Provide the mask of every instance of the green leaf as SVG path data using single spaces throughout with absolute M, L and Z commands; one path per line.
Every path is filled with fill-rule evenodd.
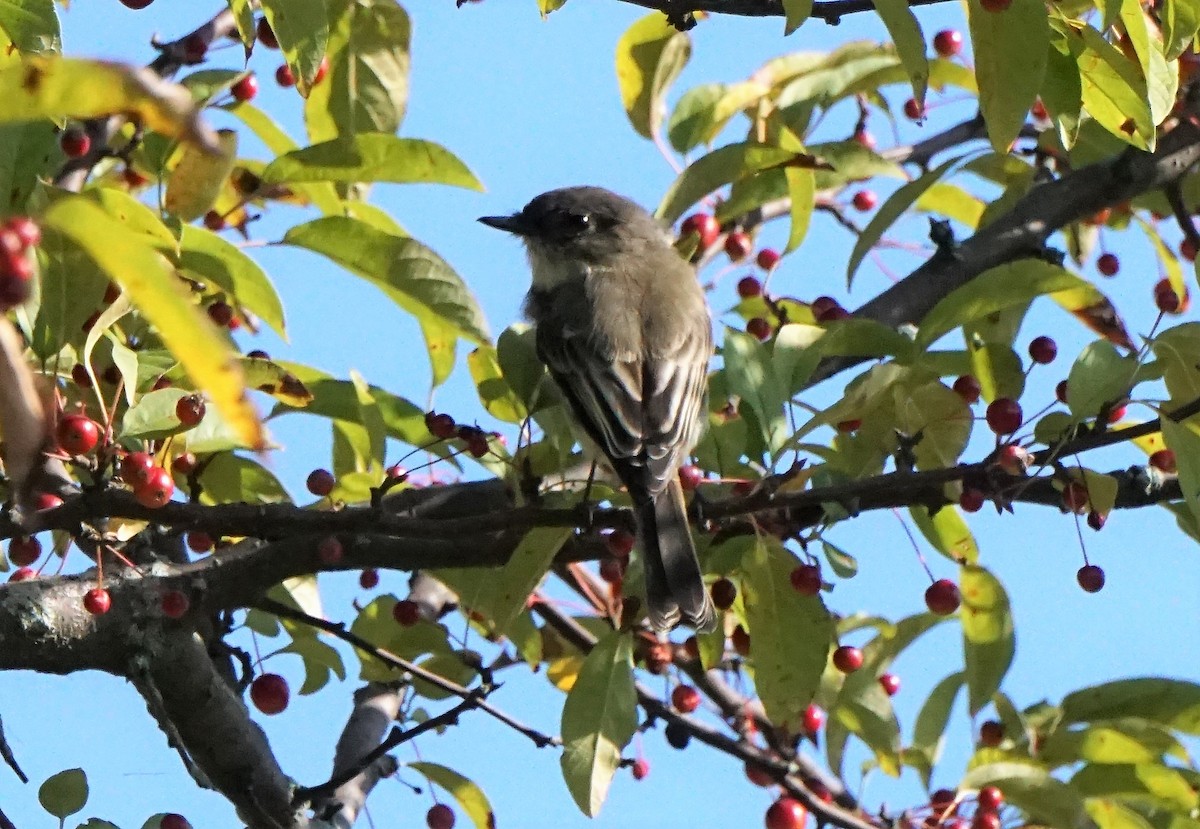
M 782 0 L 785 14 L 785 36 L 789 35 L 798 29 L 811 15 L 814 0 Z
M 1200 685 L 1182 680 L 1153 677 L 1144 677 L 1110 682 L 1071 693 L 1062 702 L 1063 720 L 1068 723 L 1105 721 L 1129 717 L 1137 717 L 1173 730 L 1200 736 Z
M 834 573 L 841 578 L 852 578 L 858 573 L 858 563 L 855 557 L 822 538 L 822 550 Z
M 1162 52 L 1163 45 L 1158 24 L 1150 20 L 1137 0 L 1120 0 L 1120 19 L 1135 50 L 1146 86 L 1152 124 L 1161 124 L 1169 114 L 1175 102 L 1179 83 L 1179 73 L 1177 67 L 1169 65 Z
M 262 0 L 262 9 L 274 33 L 287 62 L 295 77 L 299 91 L 305 96 L 309 94 L 314 78 L 325 55 L 329 26 L 325 0 Z
M 253 47 L 256 37 L 256 21 L 254 13 L 254 5 L 252 0 L 227 0 L 230 10 L 233 15 L 239 38 L 248 52 Z
M 790 430 L 785 416 L 786 390 L 776 378 L 772 364 L 770 350 L 754 336 L 741 332 L 728 330 L 721 351 L 731 392 L 737 395 L 752 408 L 757 416 L 762 429 L 764 442 L 771 451 L 778 450 L 787 440 Z
M 373 0 L 364 3 L 337 1 L 339 11 L 328 41 L 328 73 L 323 82 L 313 87 L 305 104 L 305 121 L 310 141 L 316 143 L 346 135 L 362 133 L 396 133 L 405 114 L 409 90 L 411 24 L 408 14 L 399 4 L 385 0 Z
M 40 177 L 47 177 L 59 157 L 57 129 L 50 120 L 34 120 L 29 122 L 0 123 L 0 210 L 6 214 L 22 211 Z
M 961 158 L 956 157 L 947 160 L 933 170 L 897 189 L 880 207 L 859 236 L 850 257 L 847 269 L 847 285 L 852 284 L 853 278 L 862 261 L 890 226 L 952 167 L 959 162 Z
M 49 57 L 32 57 L 0 69 L 0 100 L 4 101 L 0 121 L 26 121 L 44 118 L 57 119 L 70 118 L 83 119 L 122 113 L 135 117 L 145 129 L 172 138 L 194 143 L 213 151 L 217 149 L 215 133 L 204 123 L 190 94 L 180 86 L 163 80 L 149 70 L 109 62 Z
M 969 24 L 975 59 L 976 77 L 979 87 L 979 103 L 993 148 L 999 152 L 1007 152 L 1011 143 L 1016 139 L 1039 92 L 1045 74 L 1050 34 L 1045 5 L 1041 0 L 1016 0 L 1001 13 L 986 10 L 979 0 L 970 0 L 968 7 Z
M 83 249 L 120 288 L 158 330 L 167 348 L 178 358 L 197 388 L 203 389 L 237 434 L 242 445 L 257 448 L 265 447 L 265 435 L 257 414 L 247 396 L 240 370 L 228 343 L 198 306 L 163 258 L 140 237 L 115 220 L 89 199 L 79 196 L 66 196 L 55 201 L 43 215 L 43 228 L 69 238 Z
M 893 391 L 893 401 L 895 412 L 895 428 L 905 435 L 919 439 L 913 451 L 919 469 L 924 470 L 943 468 L 955 465 L 965 449 L 972 429 L 973 417 L 969 407 L 957 393 L 937 380 L 922 383 L 898 385 Z
M 422 321 L 429 320 L 453 326 L 461 336 L 476 344 L 490 340 L 482 312 L 463 281 L 444 260 L 415 240 L 385 233 L 361 221 L 345 217 L 326 217 L 293 227 L 285 235 L 282 243 L 310 249 L 325 256 L 375 285 L 400 306 Z
M 39 275 L 41 295 L 31 343 L 34 354 L 43 360 L 49 360 L 61 350 L 64 345 L 81 342 L 83 338 L 83 324 L 100 306 L 109 280 L 92 261 L 75 245 L 56 234 L 47 234 L 40 246 L 42 262 Z
M 1192 0 L 1164 0 L 1159 10 L 1160 19 L 1162 23 L 1164 39 L 1164 54 L 1167 60 L 1177 59 L 1190 48 L 1195 37 L 1200 28 L 1200 7 Z
M 960 789 L 977 789 L 987 785 L 994 785 L 1000 788 L 1006 801 L 1019 808 L 1035 822 L 1042 822 L 1057 829 L 1078 829 L 1084 817 L 1083 802 L 1075 788 L 1056 779 L 1040 767 L 1013 762 L 999 762 L 976 767 L 967 773 L 959 785 Z
M 259 265 L 239 248 L 218 235 L 200 227 L 185 224 L 182 229 L 180 267 L 202 281 L 216 286 L 226 293 L 232 306 L 248 309 L 286 340 L 286 334 L 282 302 L 272 283 Z
M 1175 452 L 1180 487 L 1186 504 L 1193 516 L 1200 520 L 1200 434 L 1194 418 L 1184 423 L 1177 423 L 1165 416 L 1162 420 L 1162 431 L 1164 443 Z
M 1196 350 L 1200 345 L 1200 323 L 1185 323 L 1160 333 L 1150 344 L 1158 363 L 1164 368 L 1164 381 L 1173 403 L 1182 405 L 1200 396 L 1200 367 L 1195 359 Z
M 932 514 L 926 506 L 912 506 L 909 510 L 914 522 L 928 541 L 942 554 L 953 561 L 974 564 L 978 563 L 979 551 L 969 527 L 962 517 L 957 507 L 945 504 Z
M 637 700 L 632 669 L 632 642 L 629 633 L 614 631 L 599 640 L 585 659 L 563 707 L 561 731 L 564 747 L 560 762 L 564 778 L 575 802 L 586 816 L 594 817 L 599 813 L 620 760 L 621 752 L 631 739 L 637 728 Z
M 214 456 L 208 460 L 199 478 L 206 503 L 243 503 L 254 504 L 277 503 L 290 503 L 291 499 L 281 482 L 263 465 L 252 459 L 225 452 Z
M 33 54 L 61 51 L 60 25 L 55 10 L 53 0 L 1 0 L 0 5 L 0 30 L 11 42 L 16 49 L 24 53 Z
M 961 568 L 960 587 L 962 598 L 960 617 L 963 630 L 966 681 L 968 690 L 969 710 L 972 716 L 988 704 L 999 687 L 1012 662 L 1015 651 L 1015 632 L 1008 597 L 1001 582 L 987 570 L 977 565 L 966 565 Z
M 915 100 L 923 105 L 925 99 L 929 78 L 929 64 L 926 52 L 926 42 L 919 23 L 906 0 L 873 0 L 873 4 L 888 30 L 901 61 L 910 79 Z
M 788 194 L 790 202 L 790 225 L 788 238 L 784 247 L 783 253 L 788 253 L 798 248 L 807 234 L 814 208 L 816 190 L 813 170 L 794 167 L 789 167 L 784 170 L 788 186 Z
M 437 183 L 482 191 L 482 184 L 459 159 L 441 146 L 429 141 L 402 138 L 382 133 L 366 133 L 338 138 L 286 153 L 272 161 L 262 172 L 264 183 L 318 182 L 356 183 L 360 182 Z
M 1112 799 L 1092 797 L 1087 799 L 1084 804 L 1088 815 L 1100 829 L 1152 829 L 1153 824 L 1140 814 L 1132 809 Z
M 1088 764 L 1081 769 L 1070 779 L 1070 788 L 1087 796 L 1113 796 L 1125 801 L 1186 813 L 1194 811 L 1200 804 L 1200 797 L 1186 776 L 1176 769 L 1156 763 L 1109 765 Z
M 189 222 L 201 217 L 213 206 L 233 168 L 237 156 L 238 134 L 233 130 L 223 129 L 218 132 L 219 149 L 217 153 L 190 145 L 185 145 L 177 162 L 169 174 L 163 204 L 167 212 L 183 222 Z
M 1138 362 L 1135 356 L 1122 356 L 1112 344 L 1102 340 L 1097 340 L 1087 345 L 1071 367 L 1067 382 L 1067 405 L 1076 419 L 1087 419 L 1096 417 L 1104 405 L 1120 399 L 1129 393 Z
M 283 155 L 297 148 L 295 141 L 264 112 L 248 102 L 238 102 L 222 108 L 241 120 L 274 155 Z
M 301 657 L 305 673 L 305 678 L 299 691 L 299 695 L 308 695 L 320 690 L 329 683 L 331 676 L 336 675 L 339 680 L 345 680 L 346 674 L 344 664 L 338 651 L 315 636 L 302 635 L 294 638 L 290 644 L 282 648 L 279 652 L 296 654 Z
M 528 410 L 503 375 L 496 348 L 489 346 L 479 346 L 468 355 L 467 362 L 479 396 L 485 408 L 493 417 L 506 422 L 517 424 L 522 423 L 528 415 Z
M 672 224 L 691 206 L 718 188 L 770 168 L 782 167 L 797 159 L 797 153 L 777 147 L 747 142 L 724 146 L 697 159 L 684 170 L 668 189 L 656 211 L 657 217 Z
M 965 672 L 956 672 L 942 680 L 933 688 L 918 714 L 915 724 L 912 741 L 912 748 L 920 754 L 922 763 L 917 767 L 922 776 L 924 784 L 928 787 L 932 769 L 940 758 L 944 740 L 944 735 L 954 703 L 965 681 Z
M 954 290 L 940 300 L 921 321 L 916 343 L 926 348 L 942 336 L 955 328 L 1005 309 L 1027 303 L 1037 296 L 1060 291 L 1089 287 L 1090 283 L 1059 266 L 1038 259 L 1024 259 L 989 269 L 961 287 Z
M 61 820 L 83 809 L 88 800 L 89 790 L 86 775 L 82 769 L 76 768 L 60 772 L 50 777 L 38 788 L 38 801 L 46 811 Z
M 1146 81 L 1137 65 L 1126 58 L 1122 52 L 1107 42 L 1101 34 L 1089 25 L 1076 21 L 1064 20 L 1060 25 L 1066 27 L 1068 45 L 1078 65 L 1081 80 L 1083 106 L 1096 122 L 1110 133 L 1125 142 L 1140 149 L 1153 150 L 1155 145 L 1155 126 L 1151 115 Z
M 915 203 L 915 209 L 938 214 L 955 220 L 973 229 L 978 227 L 984 211 L 984 202 L 957 185 L 945 183 L 937 183 L 930 187 Z
M 1041 742 L 1038 758 L 1049 767 L 1073 764 L 1082 761 L 1101 764 L 1133 764 L 1159 762 L 1167 753 L 1186 761 L 1187 751 L 1166 729 L 1141 719 L 1128 717 L 1119 720 L 1103 721 L 1078 729 L 1071 730 L 1060 728 L 1052 732 Z
M 477 829 L 495 829 L 495 819 L 491 806 L 485 794 L 474 782 L 445 766 L 434 763 L 421 761 L 407 764 L 407 767 L 416 771 L 451 794 Z
M 757 691 L 768 716 L 773 722 L 799 730 L 804 711 L 816 692 L 827 661 L 834 630 L 834 622 L 819 596 L 804 596 L 792 589 L 789 577 L 796 564 L 795 557 L 774 538 L 759 535 L 752 552 L 743 560 L 743 599 L 748 627 L 752 637 L 752 653 Z M 785 630 L 792 633 L 787 636 L 777 636 L 773 632 Z
M 686 153 L 703 143 L 710 141 L 725 122 L 717 120 L 718 115 L 717 106 L 726 96 L 727 85 L 719 83 L 711 83 L 697 86 L 690 89 L 681 96 L 672 113 L 667 126 L 667 135 L 672 147 L 680 153 Z
M 646 138 L 654 138 L 661 125 L 665 109 L 664 100 L 666 92 L 690 58 L 691 41 L 689 36 L 679 31 L 667 21 L 667 17 L 660 13 L 652 13 L 635 22 L 619 39 L 616 49 L 616 72 L 622 100 L 627 116 L 636 132 Z
M 507 562 L 502 567 L 462 569 L 435 572 L 437 576 L 451 586 L 459 595 L 460 604 L 492 621 L 496 635 L 505 635 L 516 618 L 526 606 L 527 599 L 541 582 L 557 554 L 572 534 L 571 528 L 551 527 L 536 527 L 527 531 Z

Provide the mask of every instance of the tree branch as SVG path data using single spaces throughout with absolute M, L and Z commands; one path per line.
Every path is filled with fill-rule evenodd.
M 783 17 L 785 13 L 782 0 L 620 0 L 627 3 L 671 15 L 680 15 L 700 11 L 715 14 L 752 17 Z M 820 19 L 831 25 L 837 25 L 843 16 L 875 10 L 872 0 L 815 0 L 810 17 Z M 914 7 L 939 3 L 945 0 L 909 0 L 909 5 Z

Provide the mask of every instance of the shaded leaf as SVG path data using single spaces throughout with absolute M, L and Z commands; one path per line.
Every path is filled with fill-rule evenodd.
M 1016 139 L 1037 96 L 1045 74 L 1050 34 L 1046 9 L 1041 0 L 1016 0 L 1001 14 L 985 9 L 979 0 L 970 0 L 968 7 L 969 24 L 975 60 L 975 72 L 979 87 L 979 103 L 993 148 L 999 152 L 1007 152 L 1011 143 Z
M 309 94 L 313 80 L 325 55 L 329 26 L 325 0 L 263 0 L 261 7 L 296 80 L 297 88 L 304 97 Z
M 979 766 L 968 772 L 960 783 L 960 788 L 977 789 L 987 785 L 994 785 L 1000 788 L 1006 801 L 1018 807 L 1032 819 L 1060 829 L 1080 829 L 1084 815 L 1083 802 L 1075 788 L 1056 779 L 1040 767 L 1012 762 L 999 762 Z
M 203 228 L 186 225 L 182 228 L 180 266 L 203 282 L 210 283 L 225 292 L 231 305 L 247 309 L 268 325 L 282 338 L 286 339 L 286 334 L 282 302 L 274 286 L 260 266 L 239 248 L 218 235 Z
M 1061 706 L 1064 722 L 1095 722 L 1131 717 L 1137 717 L 1162 726 L 1190 734 L 1200 734 L 1200 685 L 1182 680 L 1156 677 L 1146 677 L 1109 682 L 1071 693 L 1064 698 Z
M 47 812 L 61 820 L 83 809 L 88 800 L 89 790 L 86 775 L 82 769 L 75 768 L 57 773 L 43 782 L 38 791 L 38 801 Z
M 673 223 L 691 206 L 718 188 L 766 169 L 783 166 L 797 159 L 797 153 L 777 147 L 746 142 L 722 147 L 697 159 L 684 170 L 668 189 L 655 213 L 660 218 L 669 223 Z

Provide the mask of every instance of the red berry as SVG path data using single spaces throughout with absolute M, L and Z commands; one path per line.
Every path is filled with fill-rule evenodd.
M 1001 822 L 997 812 L 977 811 L 972 820 L 970 825 L 971 829 L 1001 829 Z
M 35 537 L 31 536 L 25 537 L 17 536 L 10 541 L 8 551 L 9 560 L 19 567 L 26 567 L 36 562 L 41 555 L 42 549 L 40 541 Z
M 128 187 L 132 189 L 144 186 L 149 182 L 149 178 L 143 175 L 135 169 L 126 166 L 121 175 L 123 180 Z
M 620 584 L 624 578 L 626 567 L 626 560 L 609 556 L 606 556 L 600 559 L 599 570 L 600 577 L 607 583 L 613 585 Z
M 761 341 L 765 341 L 771 337 L 772 333 L 772 325 L 765 319 L 760 317 L 756 317 L 749 320 L 746 327 L 747 332 Z
M 977 805 L 979 809 L 988 812 L 997 812 L 1003 803 L 1003 796 L 1001 791 L 998 787 L 989 785 L 980 789 L 977 796 Z
M 1103 253 L 1097 260 L 1097 269 L 1102 275 L 1110 277 L 1114 276 L 1119 272 L 1120 264 L 1118 257 L 1114 254 L 1110 253 Z
M 92 451 L 98 443 L 100 434 L 99 426 L 88 417 L 78 414 L 71 414 L 63 417 L 59 422 L 56 434 L 59 446 L 70 455 L 84 455 Z
M 9 582 L 19 582 L 37 579 L 37 573 L 29 567 L 20 567 L 13 572 L 9 578 Z
M 748 762 L 744 766 L 744 773 L 749 780 L 756 785 L 762 787 L 768 787 L 774 785 L 775 781 L 769 772 Z
M 704 472 L 698 467 L 691 464 L 687 464 L 679 468 L 679 478 L 682 489 L 686 492 L 694 491 L 704 479 Z
M 838 321 L 846 319 L 850 317 L 850 313 L 840 306 L 836 306 L 825 311 L 817 317 L 817 322 L 824 324 Z
M 720 578 L 712 584 L 710 591 L 713 603 L 716 608 L 720 610 L 727 610 L 732 606 L 736 598 L 738 592 L 735 584 L 730 580 L 726 578 Z
M 985 493 L 977 489 L 971 488 L 964 488 L 960 496 L 959 501 L 960 508 L 964 511 L 970 513 L 978 512 L 984 505 L 986 498 Z
M 56 508 L 62 505 L 63 501 L 61 497 L 50 493 L 42 492 L 38 492 L 34 494 L 34 508 L 37 512 Z
M 730 640 L 736 652 L 743 657 L 749 657 L 751 649 L 751 638 L 748 632 L 740 623 L 734 629 L 730 636 Z
M 315 74 L 312 83 L 314 86 L 322 81 L 326 76 L 328 72 L 329 66 L 328 58 L 323 56 L 321 61 Z
M 620 559 L 627 559 L 635 545 L 636 537 L 633 532 L 623 529 L 615 529 L 605 537 L 606 547 L 611 556 Z
M 1106 523 L 1106 514 L 1093 511 L 1088 514 L 1086 521 L 1089 527 L 1096 531 L 1100 531 Z
M 1099 592 L 1104 586 L 1105 582 L 1105 572 L 1098 566 L 1089 564 L 1080 568 L 1077 572 L 1077 580 L 1081 588 L 1085 591 L 1091 593 Z
M 1196 244 L 1189 239 L 1184 239 L 1180 245 L 1180 255 L 1187 261 L 1192 262 L 1196 259 L 1197 251 Z
M 92 381 L 87 372 L 86 366 L 80 363 L 76 363 L 71 370 L 71 377 L 73 382 L 81 388 L 92 388 Z
M 810 303 L 810 310 L 814 317 L 818 320 L 829 311 L 840 307 L 840 303 L 834 298 L 827 296 L 819 296 Z
M 852 202 L 854 208 L 860 211 L 865 212 L 873 209 L 876 205 L 878 201 L 877 195 L 871 190 L 860 190 L 853 195 Z
M 954 613 L 958 608 L 961 602 L 960 592 L 956 584 L 948 579 L 941 579 L 934 582 L 925 592 L 925 602 L 930 611 L 938 615 L 948 615 Z
M 790 797 L 784 796 L 775 801 L 768 809 L 765 816 L 766 829 L 801 829 L 807 821 L 807 811 L 802 803 Z
M 852 646 L 844 645 L 838 647 L 833 654 L 832 660 L 835 667 L 843 673 L 852 673 L 862 667 L 864 657 L 862 652 L 859 648 Z
M 318 497 L 327 497 L 332 491 L 335 484 L 335 480 L 333 474 L 327 470 L 323 469 L 314 469 L 308 476 L 306 480 L 306 486 L 309 492 Z
M 172 381 L 165 375 L 160 375 L 156 380 L 153 386 L 152 390 L 156 391 L 164 389 L 172 386 Z
M 168 590 L 163 595 L 161 599 L 160 606 L 163 614 L 169 618 L 176 619 L 182 618 L 186 614 L 190 607 L 190 601 L 186 594 L 178 590 Z
M 1087 487 L 1079 481 L 1070 481 L 1064 487 L 1062 493 L 1062 504 L 1068 511 L 1083 515 L 1087 510 L 1089 502 Z
M 237 81 L 231 88 L 231 93 L 234 98 L 239 101 L 244 102 L 252 100 L 257 94 L 259 89 L 259 85 L 256 75 L 250 74 Z
M 672 704 L 679 712 L 686 714 L 691 713 L 699 708 L 701 701 L 701 695 L 697 689 L 688 685 L 677 685 L 673 691 L 671 696 Z
M 5 228 L 15 233 L 24 248 L 36 246 L 41 242 L 40 228 L 34 220 L 26 216 L 16 216 L 9 219 L 5 224 Z
M 981 724 L 979 741 L 983 746 L 990 747 L 998 747 L 1004 739 L 1005 731 L 1003 724 L 995 720 L 988 720 Z
M 632 775 L 635 780 L 641 780 L 648 776 L 650 769 L 649 762 L 640 758 L 632 764 L 631 771 Z
M 852 140 L 869 150 L 874 150 L 876 147 L 876 142 L 874 137 L 870 132 L 865 129 L 858 129 L 852 136 Z
M 177 418 L 186 429 L 196 426 L 203 420 L 206 410 L 206 405 L 202 396 L 198 394 L 192 394 L 180 398 L 176 404 L 175 413 Z
M 744 276 L 737 284 L 737 294 L 743 299 L 748 299 L 762 295 L 762 284 L 755 276 Z
M 121 460 L 120 469 L 120 474 L 123 481 L 131 486 L 134 486 L 146 479 L 151 469 L 155 468 L 155 460 L 150 454 L 143 452 L 130 452 Z
M 804 709 L 804 731 L 810 734 L 816 734 L 824 724 L 824 709 L 815 703 L 809 703 L 809 707 Z
M 278 85 L 285 88 L 293 87 L 296 82 L 291 69 L 286 63 L 277 68 L 275 74 L 275 78 Z
M 280 713 L 286 709 L 288 705 L 290 694 L 289 686 L 285 678 L 277 674 L 268 673 L 256 677 L 250 685 L 250 693 L 251 701 L 258 710 L 267 715 L 274 715 Z
M 981 4 L 984 10 L 993 13 L 999 13 L 1008 9 L 1013 0 L 981 0 Z
M 997 434 L 1011 434 L 1019 428 L 1023 419 L 1023 414 L 1019 403 L 1009 398 L 1002 397 L 994 400 L 987 408 L 985 417 L 990 428 Z
M 820 592 L 822 585 L 821 569 L 815 564 L 800 564 L 793 569 L 789 576 L 790 582 L 794 590 L 806 596 L 815 596 Z
M 264 16 L 257 20 L 256 33 L 257 40 L 269 49 L 279 49 L 279 44 L 271 26 Z
M 1067 398 L 1068 388 L 1066 380 L 1061 380 L 1056 384 L 1055 391 L 1056 399 L 1063 404 L 1067 404 Z
M 186 477 L 190 475 L 196 470 L 198 461 L 195 455 L 190 452 L 185 452 L 175 457 L 172 461 L 172 469 L 175 473 Z
M 477 459 L 484 457 L 491 450 L 486 435 L 479 433 L 467 441 L 467 450 L 470 455 Z
M 193 530 L 187 534 L 186 543 L 189 549 L 197 553 L 205 553 L 213 549 L 214 545 L 214 541 L 210 534 L 206 532 L 198 530 Z
M 111 597 L 107 590 L 101 587 L 90 589 L 84 596 L 83 601 L 84 608 L 92 615 L 102 615 L 108 612 L 111 608 Z
M 153 509 L 160 508 L 169 502 L 174 491 L 174 484 L 170 473 L 164 468 L 155 466 L 147 472 L 146 477 L 134 485 L 134 497 L 142 506 Z
M 1023 476 L 1033 460 L 1029 452 L 1022 447 L 1014 444 L 1008 444 L 1000 448 L 996 458 L 997 464 L 1007 473 L 1014 476 Z
M 899 692 L 901 685 L 901 681 L 896 675 L 889 673 L 883 673 L 878 679 L 881 686 L 888 696 L 894 696 Z
M 756 264 L 761 268 L 768 271 L 773 270 L 778 264 L 781 258 L 780 254 L 773 249 L 767 248 L 763 248 L 758 253 L 756 257 Z
M 1167 474 L 1175 474 L 1177 471 L 1177 463 L 1175 453 L 1170 449 L 1162 449 L 1151 454 L 1148 461 L 1149 465 Z
M 215 232 L 220 231 L 226 228 L 227 224 L 223 216 L 218 212 L 214 210 L 210 210 L 203 216 L 203 223 L 206 228 Z
M 229 304 L 222 301 L 217 301 L 209 305 L 207 309 L 208 315 L 213 322 L 219 326 L 226 327 L 230 326 L 234 318 L 234 312 L 232 308 Z
M 1190 297 L 1185 286 L 1183 298 L 1181 298 L 1172 286 L 1168 279 L 1164 279 L 1155 284 L 1154 291 L 1155 302 L 1157 308 L 1164 313 L 1181 314 L 1187 311 L 1190 306 Z
M 427 826 L 431 829 L 452 829 L 455 822 L 455 816 L 453 811 L 448 806 L 439 803 L 430 808 L 426 816 Z
M 453 417 L 447 414 L 441 414 L 432 412 L 428 412 L 425 416 L 425 423 L 428 430 L 434 437 L 445 439 L 449 439 L 457 436 L 457 427 Z
M 341 561 L 344 556 L 344 549 L 339 539 L 333 536 L 329 536 L 322 539 L 318 545 L 318 556 L 321 562 L 327 565 L 334 565 Z
M 843 433 L 851 433 L 856 431 L 862 426 L 862 419 L 848 419 L 837 423 L 836 426 L 837 431 Z
M 408 599 L 404 599 L 397 602 L 393 609 L 393 617 L 396 622 L 405 627 L 410 627 L 418 623 L 421 618 L 420 606 L 414 601 Z
M 367 590 L 375 588 L 379 584 L 380 578 L 378 570 L 374 568 L 367 568 L 361 571 L 359 578 L 360 587 Z
M 732 231 L 727 235 L 724 246 L 724 249 L 731 261 L 737 262 L 746 258 L 753 249 L 753 244 L 748 234 L 741 231 Z
M 943 812 L 953 804 L 956 796 L 955 792 L 947 789 L 940 789 L 933 792 L 930 796 L 930 806 L 939 812 Z
M 1055 341 L 1051 337 L 1045 336 L 1040 336 L 1032 340 L 1028 348 L 1031 359 L 1035 362 L 1041 364 L 1048 364 L 1054 361 L 1057 354 L 1057 346 Z
M 90 136 L 80 127 L 74 126 L 67 129 L 61 134 L 59 142 L 63 153 L 70 158 L 78 158 L 87 154 L 90 149 L 91 141 Z
M 934 51 L 941 57 L 948 58 L 958 55 L 961 51 L 964 41 L 962 32 L 952 29 L 940 30 L 934 37 L 933 42 Z
M 913 121 L 919 121 L 925 117 L 925 110 L 924 106 L 914 99 L 911 98 L 906 100 L 903 106 L 903 110 L 907 118 Z
M 1042 100 L 1037 98 L 1031 108 L 1031 113 L 1034 118 L 1041 121 L 1046 121 L 1049 117 L 1046 107 Z
M 194 33 L 189 35 L 184 39 L 183 44 L 184 59 L 189 63 L 198 63 L 203 61 L 208 48 L 208 43 L 199 35 Z
M 699 246 L 701 250 L 707 249 L 713 245 L 720 234 L 720 225 L 714 216 L 704 213 L 696 213 L 686 218 L 681 226 L 681 232 L 684 237 L 695 234 L 699 237 Z
M 173 813 L 163 814 L 163 816 L 160 821 L 160 825 L 159 829 L 192 829 L 191 824 L 181 815 Z M 143 0 L 148 5 L 151 0 Z M 126 0 L 121 1 L 126 3 Z

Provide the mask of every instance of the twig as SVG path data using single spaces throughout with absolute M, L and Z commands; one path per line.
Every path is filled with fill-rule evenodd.
M 344 641 L 399 670 L 403 671 L 467 702 L 473 707 L 483 711 L 533 741 L 538 747 L 555 746 L 561 745 L 561 740 L 538 731 L 524 724 L 492 705 L 475 690 L 468 689 L 379 647 L 348 630 L 343 623 L 333 622 L 315 617 L 271 599 L 264 597 L 255 604 L 257 609 L 299 622 L 328 633 Z
M 782 0 L 620 0 L 644 8 L 657 10 L 675 17 L 698 11 L 736 16 L 759 17 L 782 17 L 785 13 Z M 831 25 L 837 25 L 843 16 L 876 9 L 872 0 L 818 0 L 813 5 L 810 17 L 822 20 Z M 909 0 L 909 6 L 919 6 L 939 3 L 945 0 Z
M 16 827 L 2 810 L 0 808 L 0 829 L 16 829 Z
M 1200 234 L 1185 203 L 1180 182 L 1176 180 L 1163 189 L 1167 198 L 1177 222 L 1183 233 L 1185 238 L 1192 246 L 1194 251 L 1200 247 Z
M 29 780 L 19 765 L 4 734 L 3 729 L 2 721 L 0 721 L 0 755 L 6 763 L 14 772 L 23 784 L 27 784 Z

